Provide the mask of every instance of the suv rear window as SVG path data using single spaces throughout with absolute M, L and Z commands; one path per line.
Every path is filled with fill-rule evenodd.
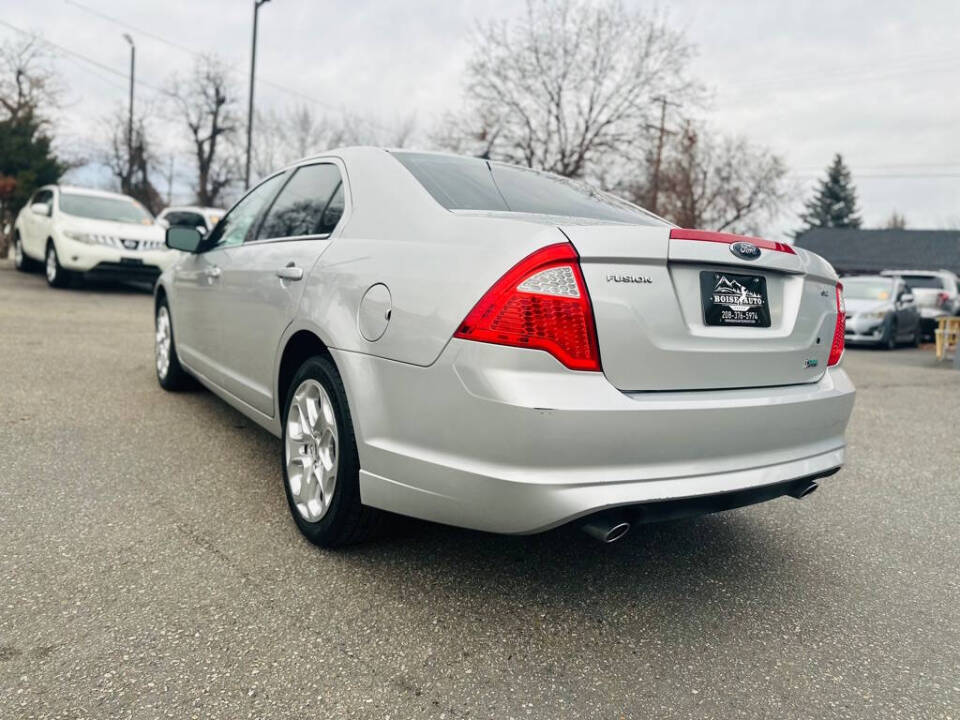
M 903 275 L 901 276 L 908 285 L 915 289 L 919 288 L 924 289 L 938 289 L 942 290 L 946 287 L 942 278 L 938 276 L 918 275 Z
M 449 210 L 471 210 L 528 213 L 585 218 L 609 222 L 649 225 L 666 225 L 659 218 L 634 205 L 579 181 L 522 167 L 475 158 L 408 152 L 393 152 L 394 156 L 407 168 L 436 201 Z

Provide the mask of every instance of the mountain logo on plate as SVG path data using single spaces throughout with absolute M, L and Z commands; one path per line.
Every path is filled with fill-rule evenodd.
M 749 242 L 741 242 L 734 242 L 730 247 L 731 252 L 736 256 L 745 260 L 754 260 L 760 257 L 761 253 L 760 248 Z
M 719 305 L 725 305 L 736 311 L 747 311 L 754 308 L 763 306 L 763 297 L 758 293 L 750 290 L 738 281 L 729 279 L 724 274 L 718 274 L 713 294 L 713 303 Z

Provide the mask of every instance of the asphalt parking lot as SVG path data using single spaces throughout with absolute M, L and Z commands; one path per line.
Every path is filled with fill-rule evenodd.
M 846 468 L 802 503 L 786 498 L 729 513 L 641 528 L 616 545 L 602 547 L 571 527 L 534 537 L 502 537 L 412 522 L 382 541 L 337 553 L 322 552 L 302 540 L 288 514 L 280 482 L 279 442 L 208 393 L 163 394 L 153 377 L 151 295 L 121 287 L 52 291 L 39 275 L 25 276 L 0 263 L 0 718 L 641 718 L 959 718 L 960 700 L 960 372 L 934 366 L 932 350 L 849 351 L 844 363 L 858 387 Z

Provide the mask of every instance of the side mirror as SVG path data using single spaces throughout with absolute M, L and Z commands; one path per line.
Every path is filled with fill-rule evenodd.
M 190 227 L 172 226 L 167 228 L 165 239 L 166 244 L 169 248 L 191 253 L 198 253 L 202 243 L 203 237 L 197 229 Z
M 31 210 L 35 215 L 39 215 L 49 217 L 51 209 L 51 205 L 47 203 L 40 202 L 31 204 Z
M 912 293 L 907 292 L 900 296 L 900 302 L 903 304 L 908 304 L 913 303 L 915 299 Z

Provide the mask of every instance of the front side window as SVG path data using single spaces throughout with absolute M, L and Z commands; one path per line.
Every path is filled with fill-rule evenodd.
M 665 225 L 664 221 L 634 205 L 577 180 L 518 166 L 466 157 L 409 152 L 394 152 L 395 156 L 439 203 L 449 210 L 474 210 L 525 213 L 584 218 L 602 221 L 646 225 Z
M 148 225 L 153 223 L 153 219 L 149 212 L 133 200 L 117 197 L 96 196 L 79 193 L 61 192 L 59 202 L 59 210 L 66 214 L 89 219 L 129 223 L 136 223 Z
M 280 192 L 266 216 L 257 234 L 257 239 L 269 239 L 330 234 L 343 214 L 343 195 L 341 177 L 338 168 L 332 164 L 318 164 L 301 167 L 296 171 Z
M 246 236 L 254 222 L 265 205 L 283 182 L 285 174 L 278 174 L 266 180 L 243 197 L 227 214 L 210 235 L 207 248 L 236 246 L 244 242 Z
M 43 203 L 50 204 L 53 198 L 53 194 L 51 190 L 38 190 L 35 194 L 31 202 L 32 204 Z

